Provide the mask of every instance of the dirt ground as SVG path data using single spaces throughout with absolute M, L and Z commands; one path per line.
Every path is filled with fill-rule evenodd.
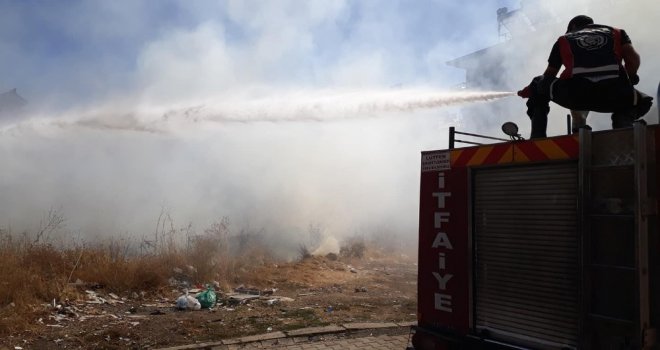
M 219 304 L 211 309 L 193 311 L 176 309 L 175 302 L 182 290 L 174 287 L 157 295 L 115 295 L 100 289 L 81 288 L 81 298 L 74 301 L 56 301 L 55 305 L 45 304 L 30 329 L 0 340 L 0 349 L 142 349 L 189 344 L 292 329 L 355 322 L 403 322 L 416 320 L 416 280 L 417 267 L 414 259 L 383 254 L 377 257 L 346 260 L 334 257 L 312 257 L 299 262 L 265 265 L 254 272 L 254 280 L 244 282 L 243 287 L 257 289 L 263 293 L 258 298 L 243 302 L 237 302 L 229 298 L 238 286 L 226 287 L 218 293 Z

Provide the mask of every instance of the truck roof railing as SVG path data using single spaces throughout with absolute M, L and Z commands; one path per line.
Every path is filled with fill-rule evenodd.
M 458 131 L 453 127 L 449 127 L 449 149 L 455 148 L 455 143 L 460 143 L 474 145 L 483 145 L 483 143 L 467 140 L 456 139 L 456 135 L 464 135 L 478 138 L 485 139 L 500 141 L 511 141 L 508 139 L 500 138 L 477 134 Z
M 455 127 L 449 127 L 449 149 L 454 149 L 457 142 L 472 145 L 483 145 L 483 143 L 467 140 L 456 139 L 456 135 L 464 135 L 484 139 L 500 141 L 510 141 L 525 140 L 518 132 L 518 126 L 512 122 L 505 122 L 502 126 L 502 131 L 510 137 L 510 139 L 500 138 L 477 134 L 464 132 L 456 131 Z M 567 114 L 566 118 L 567 124 L 567 135 L 572 134 L 572 119 L 571 114 Z M 660 99 L 660 84 L 658 90 L 658 99 Z M 660 108 L 659 113 L 660 115 Z

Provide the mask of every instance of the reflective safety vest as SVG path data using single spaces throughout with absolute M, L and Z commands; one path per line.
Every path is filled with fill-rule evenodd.
M 622 40 L 621 30 L 616 28 L 602 25 L 590 25 L 581 30 L 567 34 L 559 38 L 559 46 L 562 62 L 565 68 L 560 77 L 562 79 L 569 78 L 575 76 L 582 76 L 595 82 L 598 81 L 618 77 L 622 69 L 622 58 L 621 54 Z

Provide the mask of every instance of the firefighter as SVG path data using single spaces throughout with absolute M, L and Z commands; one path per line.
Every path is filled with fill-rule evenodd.
M 517 93 L 520 97 L 527 98 L 527 113 L 531 120 L 532 125 L 530 138 L 546 137 L 547 117 L 550 109 L 549 100 L 571 110 L 575 121 L 575 127 L 586 126 L 586 112 L 591 111 L 612 113 L 612 128 L 630 127 L 633 121 L 647 113 L 652 103 L 652 98 L 632 87 L 640 81 L 637 72 L 640 65 L 640 57 L 632 45 L 629 37 L 624 30 L 604 25 L 596 24 L 588 15 L 575 16 L 569 23 L 566 34 L 562 36 L 555 42 L 548 60 L 548 65 L 542 76 L 535 77 L 529 85 Z M 564 70 L 558 79 L 556 76 L 563 64 Z

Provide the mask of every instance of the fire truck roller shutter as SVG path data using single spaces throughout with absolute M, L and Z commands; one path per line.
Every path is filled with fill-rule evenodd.
M 578 191 L 577 162 L 563 162 L 510 167 L 474 169 L 473 199 L 475 276 L 474 291 L 474 319 L 478 330 L 487 330 L 490 337 L 518 344 L 530 344 L 536 348 L 572 348 L 577 346 L 579 314 L 579 253 L 577 195 Z

